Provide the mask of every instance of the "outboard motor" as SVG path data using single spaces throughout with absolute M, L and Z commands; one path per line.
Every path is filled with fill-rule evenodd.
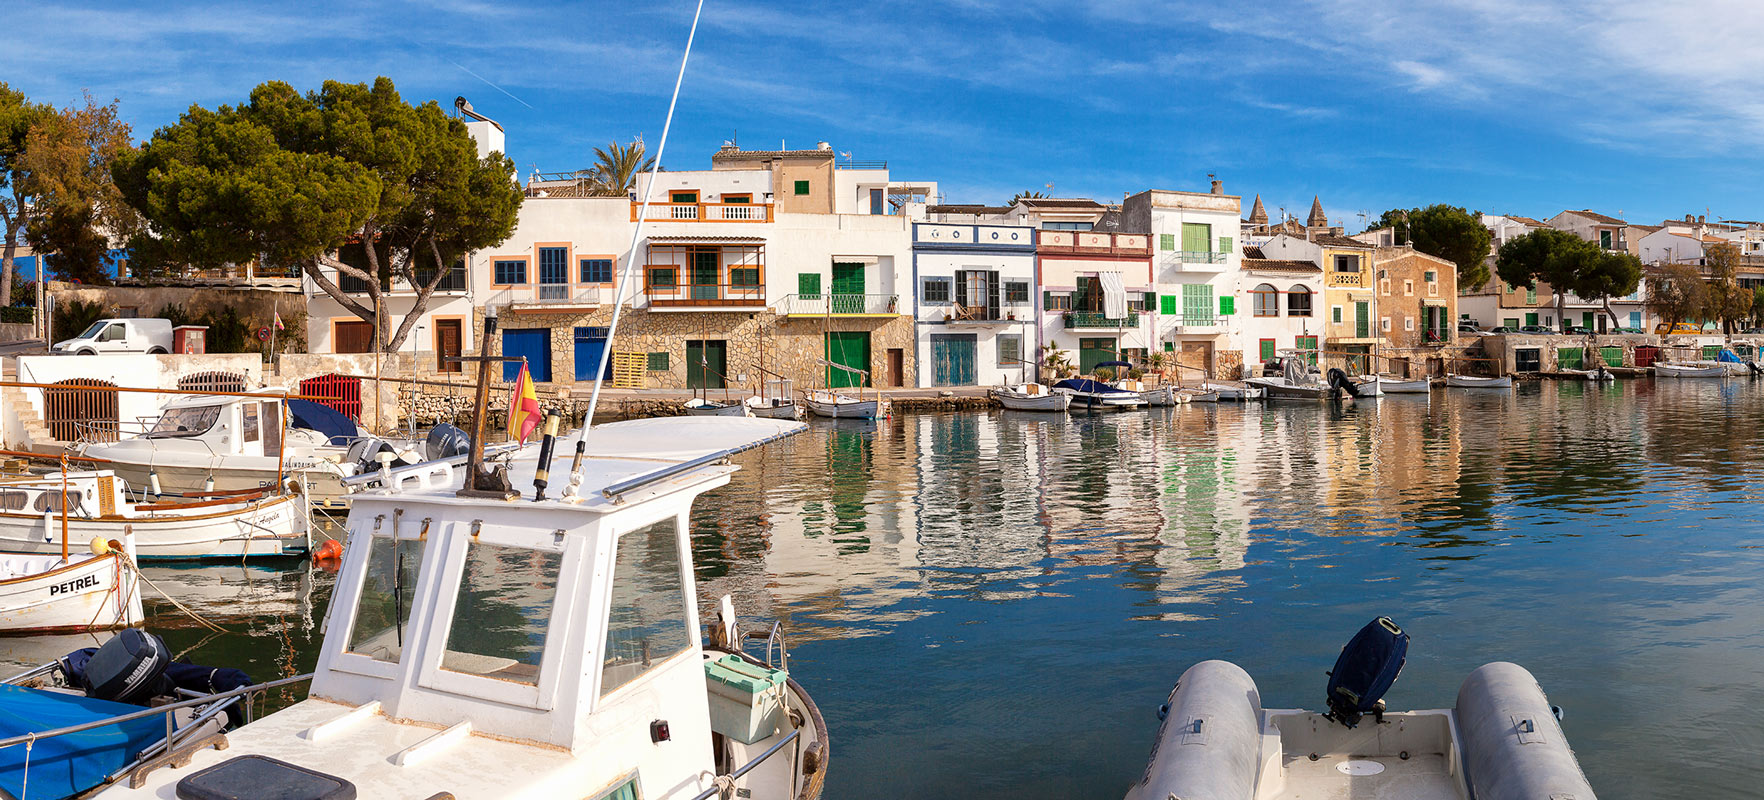
M 139 629 L 125 628 L 90 654 L 74 653 L 64 660 L 64 672 L 79 675 L 78 682 L 89 697 L 123 703 L 143 705 L 156 696 L 170 693 L 175 688 L 165 674 L 173 660 L 168 648 L 158 636 Z M 82 655 L 84 663 L 75 668 L 74 657 Z
M 1328 383 L 1330 387 L 1338 391 L 1346 391 L 1349 395 L 1357 398 L 1361 396 L 1360 390 L 1356 383 L 1340 368 L 1331 368 L 1328 372 Z
M 466 454 L 470 449 L 471 443 L 470 436 L 462 430 L 448 423 L 440 423 L 431 429 L 424 442 L 424 455 L 429 460 L 443 459 Z
M 1390 689 L 1404 665 L 1410 637 L 1388 617 L 1380 615 L 1354 635 L 1343 649 L 1333 669 L 1328 673 L 1326 718 L 1340 723 L 1350 729 L 1356 727 L 1363 715 L 1370 713 L 1381 723 L 1384 708 L 1383 695 Z
M 357 464 L 357 474 L 365 474 L 379 469 L 378 454 L 383 453 L 396 453 L 395 449 L 388 443 L 380 439 L 369 437 L 365 437 L 358 440 L 351 445 L 346 454 L 346 461 Z

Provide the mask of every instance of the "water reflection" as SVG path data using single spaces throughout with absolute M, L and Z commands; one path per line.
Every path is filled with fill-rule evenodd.
M 1764 697 L 1764 638 L 1745 620 L 1764 605 L 1755 577 L 1764 530 L 1747 511 L 1761 467 L 1751 442 L 1764 414 L 1764 387 L 1749 381 L 1522 384 L 1513 391 L 1452 391 L 1331 406 L 1200 404 L 1132 413 L 1063 416 L 1009 412 L 908 416 L 860 426 L 816 423 L 806 435 L 746 456 L 730 487 L 699 500 L 695 536 L 703 600 L 733 591 L 743 608 L 788 620 L 797 672 L 826 711 L 842 747 L 832 797 L 1117 797 L 1142 764 L 1155 721 L 1150 712 L 1181 668 L 1206 657 L 1234 658 L 1252 671 L 1271 705 L 1319 706 L 1323 672 L 1348 634 L 1375 613 L 1395 613 L 1417 637 L 1396 703 L 1413 707 L 1447 706 L 1467 671 L 1492 659 L 1524 662 L 1571 712 L 1568 731 L 1602 797 L 1714 794 L 1764 778 L 1742 743 L 1764 740 L 1764 723 L 1742 720 L 1726 740 L 1677 715 L 1665 722 L 1649 711 L 1680 702 L 1710 714 Z

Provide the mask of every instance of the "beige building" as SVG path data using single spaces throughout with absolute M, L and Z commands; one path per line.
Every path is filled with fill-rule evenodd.
M 1453 341 L 1456 325 L 1456 265 L 1451 261 L 1419 252 L 1408 246 L 1379 248 L 1374 254 L 1373 265 L 1376 281 L 1379 328 L 1387 347 L 1398 350 L 1414 351 L 1440 347 Z

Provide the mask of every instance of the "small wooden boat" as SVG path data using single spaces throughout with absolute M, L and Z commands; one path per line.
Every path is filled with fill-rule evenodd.
M 1186 389 L 1179 392 L 1179 396 L 1185 398 L 1184 402 L 1203 403 L 1216 403 L 1220 401 L 1220 393 L 1216 390 L 1198 390 Z
M 1053 391 L 1068 395 L 1071 399 L 1070 410 L 1115 410 L 1137 408 L 1142 402 L 1139 393 L 1120 389 L 1100 381 L 1083 378 L 1064 379 L 1054 385 Z
M 139 581 L 132 563 L 133 539 L 125 532 L 121 538 L 74 544 L 68 555 L 52 554 L 0 554 L 0 632 L 7 633 L 100 630 L 136 626 L 144 619 L 139 591 Z
M 782 419 L 798 419 L 801 409 L 791 397 L 770 397 L 750 396 L 743 401 L 750 416 L 763 418 Z
M 1430 378 L 1412 379 L 1395 378 L 1381 376 L 1380 383 L 1383 392 L 1389 394 L 1425 394 L 1430 393 L 1432 386 Z
M 1453 707 L 1406 711 L 1386 711 L 1383 698 L 1402 669 L 1410 637 L 1382 616 L 1377 631 L 1357 634 L 1341 652 L 1326 688 L 1328 712 L 1266 708 L 1253 678 L 1236 664 L 1219 660 L 1201 661 L 1184 672 L 1156 713 L 1162 721 L 1145 771 L 1127 791 L 1126 800 L 1166 800 L 1170 798 L 1239 798 L 1243 800 L 1287 800 L 1294 798 L 1445 800 L 1538 800 L 1542 798 L 1594 798 L 1594 794 L 1563 733 L 1557 714 L 1531 673 L 1516 664 L 1495 661 L 1473 670 L 1460 686 Z
M 1512 387 L 1512 378 L 1507 376 L 1497 377 L 1489 377 L 1455 374 L 1448 374 L 1446 380 L 1447 387 L 1456 388 L 1506 389 Z
M 1601 365 L 1594 369 L 1563 369 L 1559 372 L 1566 378 L 1596 382 L 1615 381 L 1615 376 Z
M 1725 378 L 1731 374 L 1725 365 L 1705 365 L 1668 363 L 1656 362 L 1653 366 L 1655 378 Z
M 1246 382 L 1236 381 L 1218 381 L 1210 380 L 1202 384 L 1202 391 L 1215 393 L 1219 401 L 1243 401 L 1263 399 L 1263 391 L 1261 387 L 1252 385 Z
M 1039 383 L 1029 383 L 1019 386 L 994 388 L 991 393 L 1006 409 L 1024 411 L 1061 412 L 1067 410 L 1071 403 L 1072 396 L 1065 393 L 1054 392 Z
M 1112 384 L 1115 388 L 1137 393 L 1140 397 L 1141 404 L 1148 407 L 1157 407 L 1174 406 L 1179 402 L 1173 385 L 1166 384 L 1154 387 L 1149 387 L 1144 383 L 1137 380 L 1128 379 L 1117 381 Z
M 881 411 L 879 400 L 862 400 L 845 395 L 823 390 L 808 392 L 805 396 L 805 403 L 813 415 L 827 418 L 876 419 Z
M 297 493 L 274 494 L 272 489 L 249 494 L 225 494 L 180 502 L 135 503 L 127 500 L 127 483 L 109 471 L 88 471 L 63 474 L 0 481 L 0 510 L 0 534 L 0 553 L 48 554 L 61 552 L 61 502 L 64 492 L 67 499 L 66 531 L 71 542 L 118 539 L 131 529 L 137 557 L 144 559 L 183 559 L 264 557 L 305 553 L 310 547 L 310 518 L 305 497 Z
M 1355 390 L 1352 394 L 1356 397 L 1376 397 L 1384 394 L 1382 377 L 1377 375 L 1363 375 L 1349 377 Z
M 683 403 L 688 415 L 697 416 L 718 416 L 741 417 L 748 416 L 748 410 L 746 405 L 742 403 L 725 403 L 702 398 L 693 398 Z

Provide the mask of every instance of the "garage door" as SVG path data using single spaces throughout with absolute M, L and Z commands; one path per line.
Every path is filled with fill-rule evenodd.
M 548 382 L 552 380 L 550 355 L 550 329 L 542 328 L 505 329 L 501 332 L 503 356 L 510 358 L 526 358 L 531 378 L 537 382 Z M 520 362 L 504 362 L 504 381 L 515 381 L 519 376 Z

